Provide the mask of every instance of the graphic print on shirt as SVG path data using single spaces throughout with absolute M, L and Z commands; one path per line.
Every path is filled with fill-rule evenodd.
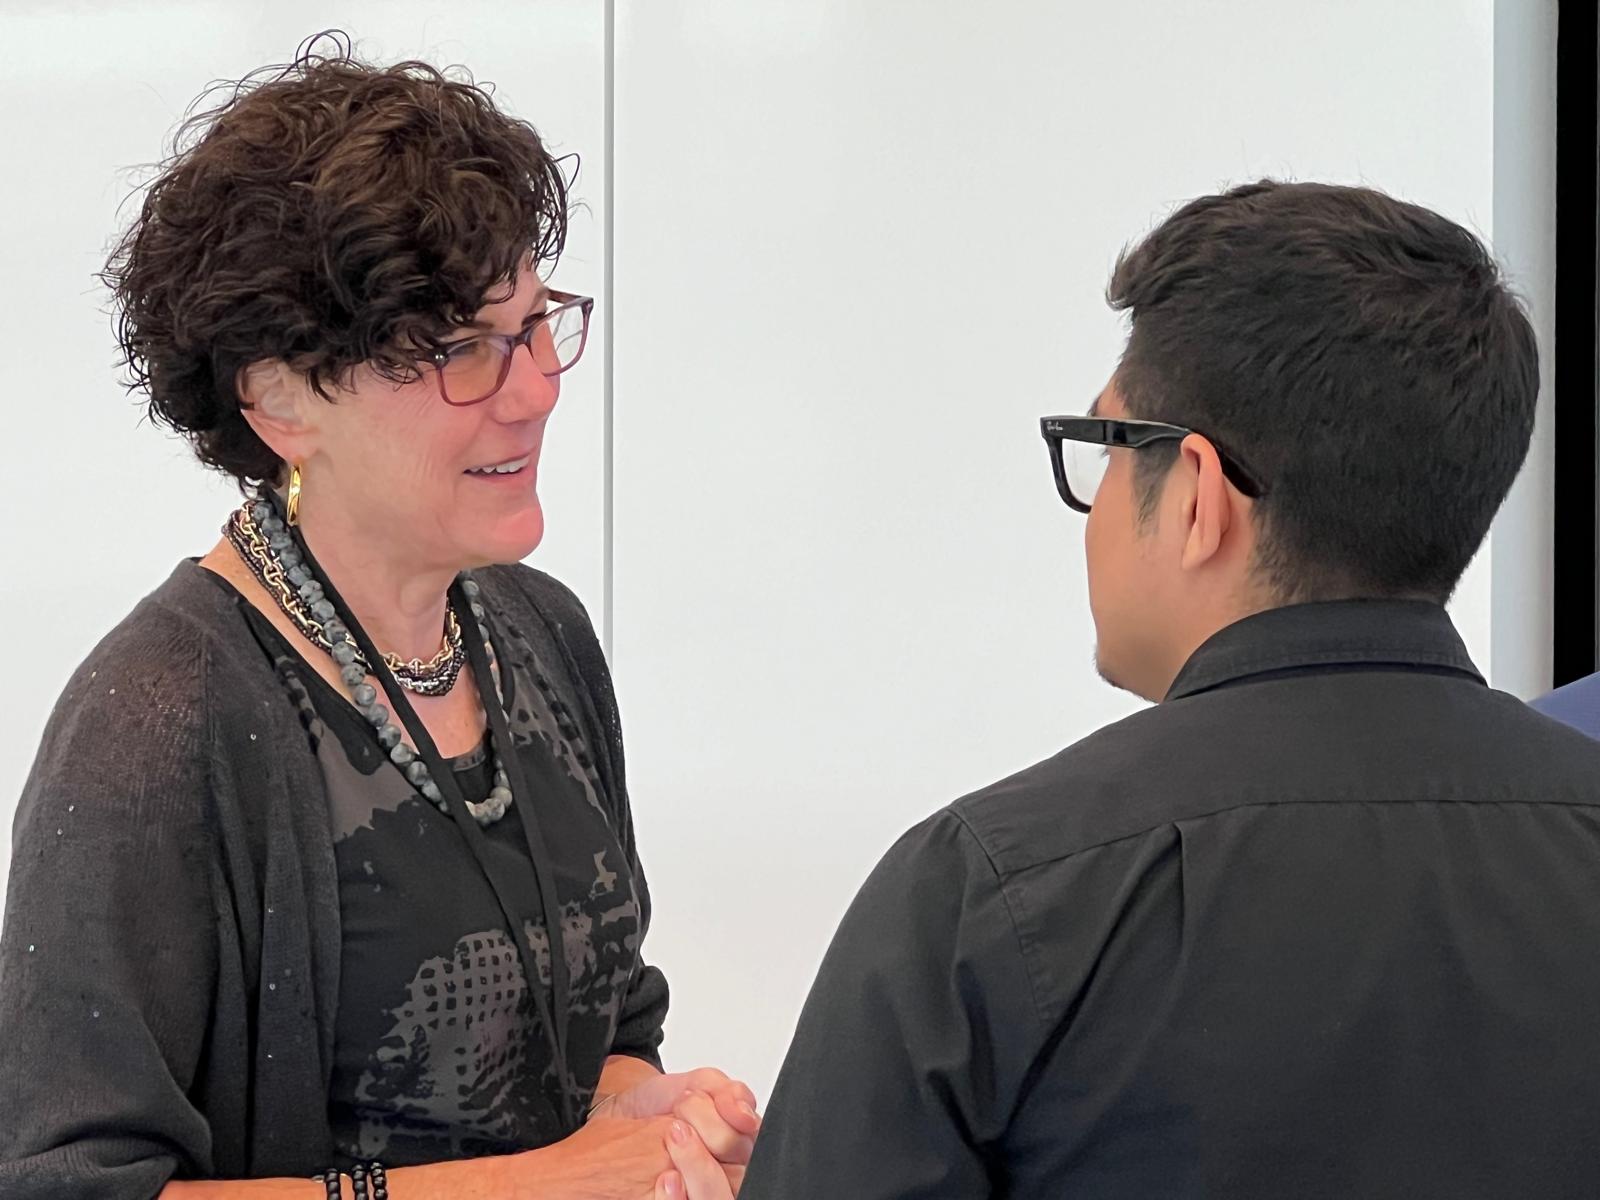
M 524 973 L 493 892 L 454 823 L 417 795 L 387 762 L 352 764 L 343 729 L 334 737 L 324 725 L 317 747 L 329 791 L 345 938 L 331 1111 L 342 1154 L 397 1165 L 504 1152 L 544 1145 L 562 1135 L 557 1069 Z M 563 734 L 522 664 L 517 664 L 510 718 L 518 756 L 556 762 L 570 787 L 553 788 L 563 795 L 519 797 L 507 817 L 485 830 L 486 851 L 506 877 L 526 879 L 530 897 L 537 894 L 520 822 L 522 809 L 535 805 L 555 869 L 570 986 L 568 1018 L 569 1062 L 580 1087 L 591 1088 L 610 1046 L 638 959 L 640 911 L 631 870 L 611 827 L 594 773 Z M 550 940 L 540 920 L 523 929 L 541 988 L 551 989 Z M 490 768 L 481 749 L 453 763 L 467 796 L 486 794 Z

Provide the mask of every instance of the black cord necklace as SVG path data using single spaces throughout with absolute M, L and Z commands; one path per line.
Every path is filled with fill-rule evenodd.
M 285 522 L 278 520 L 273 531 L 259 525 L 252 512 L 260 500 L 248 500 L 229 517 L 222 530 L 238 554 L 277 605 L 307 640 L 332 654 L 333 642 L 314 610 L 316 606 L 301 593 L 310 580 L 308 569 L 300 562 Z M 461 626 L 453 611 L 447 610 L 444 634 L 439 652 L 428 662 L 414 657 L 407 663 L 391 652 L 382 657 L 400 687 L 422 696 L 446 695 L 453 687 L 466 660 Z M 359 653 L 355 662 L 367 668 L 365 655 Z
M 443 800 L 493 890 L 519 958 L 528 989 L 533 996 L 559 1079 L 560 1109 L 569 1133 L 577 1128 L 576 1081 L 572 1078 L 567 1054 L 570 983 L 561 906 L 554 885 L 554 870 L 520 758 L 513 743 L 505 709 L 494 687 L 487 655 L 477 638 L 464 638 L 464 646 L 495 743 L 502 748 L 503 762 L 517 806 L 539 897 L 541 922 L 535 922 L 523 910 L 516 881 L 505 879 L 487 855 L 487 839 L 470 811 L 450 766 L 446 763 L 383 659 L 311 552 L 299 527 L 291 527 L 293 538 L 310 573 L 322 583 L 324 593 L 389 696 Z M 497 661 L 509 664 L 484 605 L 481 619 L 465 596 L 458 581 L 450 589 L 447 600 L 459 621 L 481 620 L 493 644 Z M 528 932 L 542 922 L 549 946 L 551 995 L 542 988 L 537 956 Z M 270 503 L 281 512 L 281 499 L 266 491 Z

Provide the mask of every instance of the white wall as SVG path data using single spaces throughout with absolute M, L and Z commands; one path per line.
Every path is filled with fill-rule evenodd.
M 1555 250 L 1555 51 L 1557 0 L 1496 0 L 1494 22 L 1493 241 L 1513 284 L 1526 301 L 1540 344 L 1542 391 L 1534 436 L 1527 461 L 1504 506 L 1491 541 L 1492 577 L 1490 606 L 1493 617 L 1489 671 L 1494 685 L 1529 699 L 1550 689 L 1553 653 L 1554 475 L 1553 375 Z
M 26 626 L 16 688 L 0 692 L 0 821 L 5 824 L 51 698 L 92 641 L 181 556 L 208 546 L 229 502 L 111 386 L 109 333 L 90 280 L 122 191 L 115 169 L 153 156 L 163 133 L 204 81 L 287 56 L 305 31 L 341 23 L 381 56 L 418 52 L 468 64 L 552 139 L 584 152 L 587 201 L 561 281 L 602 291 L 609 221 L 614 332 L 569 384 L 545 460 L 551 537 L 532 560 L 572 581 L 610 637 L 629 746 L 631 785 L 658 914 L 648 948 L 675 984 L 667 1052 L 676 1063 L 716 1062 L 767 1090 L 827 936 L 862 876 L 899 830 L 952 798 L 1036 759 L 1134 707 L 1094 679 L 1078 519 L 1055 499 L 1036 417 L 1083 407 L 1110 373 L 1123 332 L 1100 298 L 1115 252 L 1186 197 L 1264 174 L 1372 182 L 1494 235 L 1503 214 L 1523 289 L 1548 323 L 1546 96 L 1532 77 L 1553 34 L 1550 0 L 1362 0 L 1080 3 L 877 0 L 544 0 L 518 9 L 517 36 L 501 3 L 231 6 L 224 3 L 145 5 L 135 21 L 108 3 L 0 16 L 6 44 L 39 47 L 27 75 L 0 83 L 7 143 L 47 169 L 16 177 L 0 208 L 14 234 L 5 241 L 6 326 L 16 344 L 57 346 L 57 356 L 13 356 L 11 427 L 24 453 L 0 477 L 10 575 L 0 585 L 3 627 Z M 1542 685 L 1548 582 L 1528 545 L 1548 518 L 1547 477 L 1528 482 L 1461 589 L 1455 613 L 1479 662 L 1524 693 Z M 149 516 L 134 528 L 107 518 L 131 509 Z M 41 577 L 62 597 L 37 605 Z

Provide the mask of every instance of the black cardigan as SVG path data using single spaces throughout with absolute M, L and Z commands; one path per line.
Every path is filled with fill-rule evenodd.
M 337 880 L 322 780 L 296 710 L 244 622 L 231 588 L 187 560 L 96 647 L 72 678 L 52 714 L 17 810 L 0 963 L 0 1196 L 149 1199 L 172 1177 L 227 1178 L 309 1176 L 334 1158 L 326 1108 L 341 965 Z M 519 565 L 475 572 L 504 639 L 529 645 L 585 723 L 620 841 L 633 849 L 619 723 L 608 670 L 583 607 L 567 588 L 543 573 Z M 616 1041 L 653 1058 L 666 1001 L 664 979 L 636 963 L 634 984 L 658 992 L 645 1007 L 651 1028 L 619 1028 Z M 642 928 L 649 926 L 649 898 L 638 879 Z

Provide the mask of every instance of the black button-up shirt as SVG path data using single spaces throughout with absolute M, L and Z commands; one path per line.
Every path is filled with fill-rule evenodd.
M 1600 745 L 1484 685 L 1442 608 L 1416 602 L 1354 601 L 1270 610 L 1226 628 L 1195 652 L 1162 704 L 1104 729 L 1046 761 L 954 804 L 903 836 L 861 890 L 823 963 L 767 1114 L 742 1200 L 879 1200 L 891 1197 L 1600 1197 Z

